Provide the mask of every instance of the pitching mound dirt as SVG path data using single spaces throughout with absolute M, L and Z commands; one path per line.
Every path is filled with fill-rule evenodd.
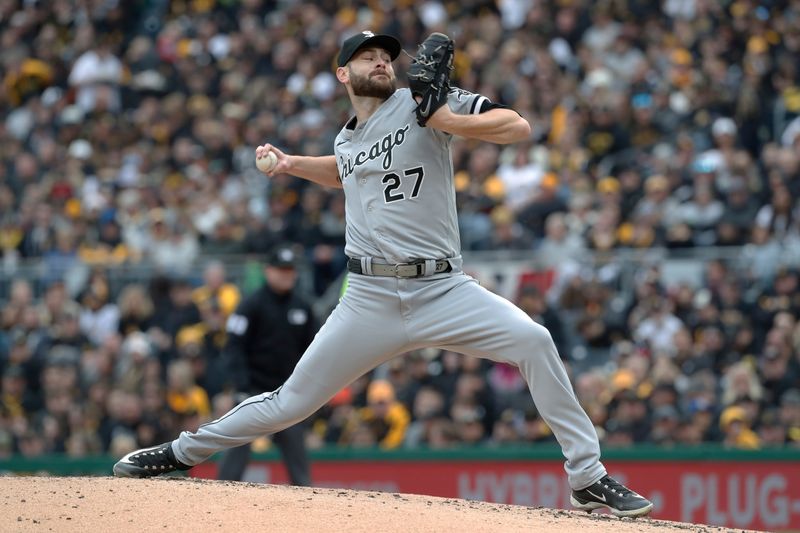
M 532 508 L 417 495 L 318 488 L 304 488 L 246 483 L 173 478 L 137 480 L 100 477 L 4 477 L 0 479 L 0 531 L 35 532 L 125 533 L 130 532 L 256 532 L 403 532 L 459 532 L 501 533 L 538 531 L 559 532 L 587 531 L 623 533 L 648 532 L 729 531 L 719 528 L 646 519 L 624 520 L 605 515 Z

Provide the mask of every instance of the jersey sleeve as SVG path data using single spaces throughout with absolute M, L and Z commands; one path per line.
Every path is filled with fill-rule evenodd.
M 459 114 L 479 114 L 493 108 L 504 108 L 504 105 L 494 103 L 485 96 L 467 91 L 456 87 L 452 87 L 448 95 L 448 104 L 453 112 Z

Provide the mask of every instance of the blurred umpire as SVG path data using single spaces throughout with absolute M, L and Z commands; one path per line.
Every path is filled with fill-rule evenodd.
M 237 390 L 250 396 L 275 390 L 283 384 L 312 340 L 318 328 L 310 303 L 295 290 L 297 278 L 297 253 L 290 245 L 279 245 L 269 253 L 264 270 L 266 281 L 265 285 L 242 301 L 227 322 L 228 337 L 223 353 L 231 367 L 232 377 Z M 310 486 L 309 464 L 304 441 L 304 429 L 301 423 L 272 435 L 272 440 L 280 450 L 292 485 Z M 250 444 L 225 451 L 219 465 L 218 480 L 241 480 L 251 452 Z

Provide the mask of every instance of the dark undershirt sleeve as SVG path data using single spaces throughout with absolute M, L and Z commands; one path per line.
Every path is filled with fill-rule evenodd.
M 483 113 L 488 111 L 492 109 L 510 109 L 509 106 L 492 102 L 488 100 L 483 100 L 480 108 L 479 113 Z M 519 115 L 519 111 L 514 111 L 517 112 Z

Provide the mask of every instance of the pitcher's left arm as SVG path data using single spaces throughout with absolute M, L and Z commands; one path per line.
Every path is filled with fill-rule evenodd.
M 448 105 L 444 105 L 435 112 L 427 122 L 427 126 L 443 131 L 450 134 L 500 144 L 508 144 L 522 141 L 529 138 L 531 131 L 531 127 L 527 120 L 511 109 L 495 107 L 476 114 L 458 114 L 453 112 Z

